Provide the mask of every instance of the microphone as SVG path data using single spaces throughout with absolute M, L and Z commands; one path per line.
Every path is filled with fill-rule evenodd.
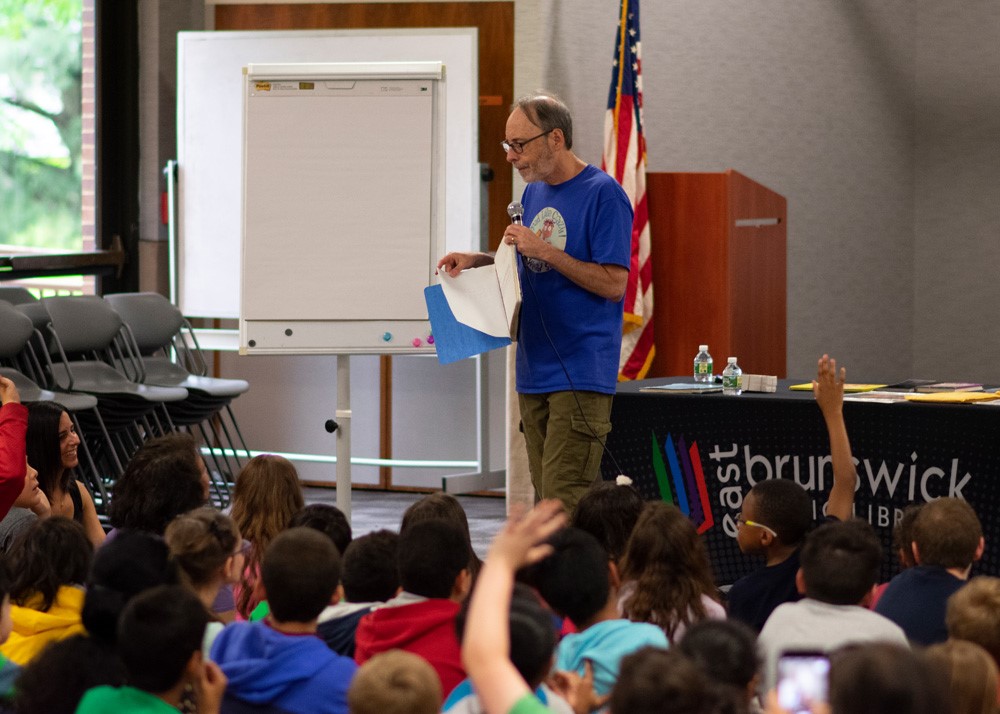
M 522 220 L 524 210 L 522 204 L 518 201 L 514 201 L 508 205 L 507 212 L 511 219 L 511 222 L 516 225 L 523 225 Z

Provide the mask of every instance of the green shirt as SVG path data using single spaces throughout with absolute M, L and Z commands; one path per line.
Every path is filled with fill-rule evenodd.
M 132 687 L 125 686 L 118 688 L 107 686 L 100 686 L 86 691 L 76 710 L 76 714 L 103 714 L 107 712 L 114 712 L 118 714 L 177 714 L 178 710 L 154 695 Z
M 528 692 L 517 701 L 511 709 L 508 714 L 537 714 L 548 713 L 552 711 L 547 707 L 532 693 Z

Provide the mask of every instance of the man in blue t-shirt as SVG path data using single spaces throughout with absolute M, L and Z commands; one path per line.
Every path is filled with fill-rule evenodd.
M 516 383 L 532 481 L 539 498 L 558 498 L 569 512 L 598 475 L 605 437 L 610 430 L 611 401 L 616 388 L 622 329 L 623 304 L 629 268 L 633 211 L 627 195 L 611 176 L 578 158 L 572 151 L 572 120 L 566 104 L 550 94 L 534 94 L 517 100 L 508 119 L 503 144 L 508 160 L 528 184 L 522 196 L 524 225 L 511 224 L 502 239 L 517 249 L 523 295 L 517 348 Z M 492 264 L 493 257 L 483 253 L 448 253 L 437 265 L 454 277 L 463 269 Z

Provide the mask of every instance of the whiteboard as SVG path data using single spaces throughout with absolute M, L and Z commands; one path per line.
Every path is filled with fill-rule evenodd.
M 179 307 L 188 316 L 237 318 L 240 310 L 243 67 L 256 63 L 375 62 L 437 61 L 444 64 L 446 93 L 442 103 L 446 125 L 444 236 L 446 250 L 478 250 L 480 229 L 478 143 L 478 79 L 477 34 L 476 28 L 434 29 L 409 30 L 206 32 L 178 32 L 178 88 L 177 293 Z M 354 336 L 345 335 L 345 343 L 355 342 Z
M 443 146 L 447 143 L 443 110 L 443 65 L 439 62 L 406 63 L 338 63 L 249 65 L 244 71 L 243 230 L 242 299 L 240 315 L 240 351 L 245 354 L 393 352 L 428 349 L 429 326 L 422 290 L 434 282 L 435 263 L 445 246 L 442 223 L 444 202 Z

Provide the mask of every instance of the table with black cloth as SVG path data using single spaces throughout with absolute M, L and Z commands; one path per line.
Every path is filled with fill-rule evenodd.
M 727 585 L 763 564 L 760 559 L 741 555 L 735 539 L 736 521 L 745 493 L 760 479 L 771 477 L 793 478 L 809 491 L 817 519 L 828 495 L 832 480 L 829 439 L 821 413 L 811 392 L 789 392 L 789 385 L 808 381 L 780 380 L 775 394 L 750 393 L 734 396 L 641 391 L 645 387 L 666 383 L 690 382 L 690 378 L 673 378 L 620 383 L 612 409 L 612 426 L 602 464 L 602 477 L 612 481 L 620 472 L 630 477 L 643 498 L 650 500 L 669 498 L 686 512 L 704 535 L 718 583 Z M 880 403 L 845 401 L 844 414 L 859 479 L 854 514 L 872 523 L 885 547 L 880 579 L 887 580 L 899 568 L 891 548 L 892 527 L 906 505 L 944 496 L 961 496 L 973 506 L 982 522 L 986 544 L 984 557 L 973 569 L 973 574 L 1000 575 L 1000 406 L 977 404 Z

